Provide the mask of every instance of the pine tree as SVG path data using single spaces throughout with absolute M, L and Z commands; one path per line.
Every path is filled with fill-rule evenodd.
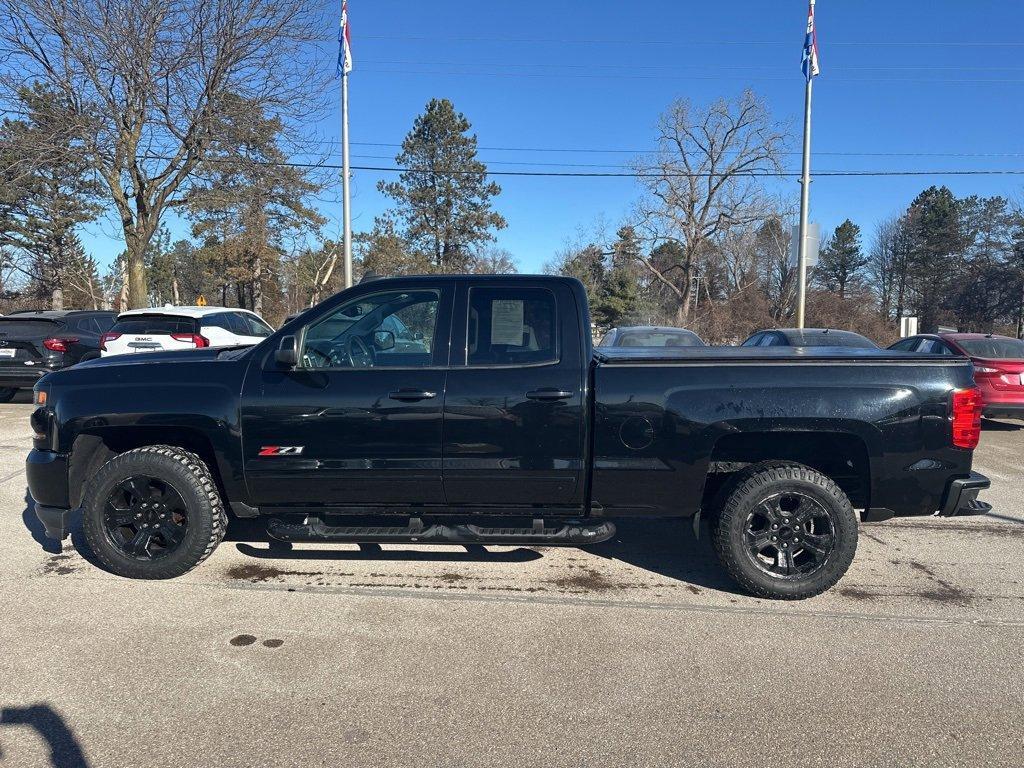
M 477 159 L 477 137 L 469 133 L 471 125 L 464 115 L 456 112 L 448 99 L 432 99 L 427 105 L 424 113 L 417 117 L 396 158 L 397 164 L 405 169 L 396 181 L 377 185 L 380 191 L 395 201 L 399 233 L 408 245 L 411 257 L 425 257 L 435 272 L 463 272 L 468 270 L 479 246 L 494 239 L 493 230 L 506 227 L 506 220 L 492 209 L 492 199 L 502 191 L 496 183 L 488 182 L 486 166 Z
M 868 261 L 867 256 L 862 252 L 860 227 L 848 219 L 837 227 L 820 254 L 820 260 L 814 271 L 814 275 L 826 290 L 837 292 L 840 298 L 845 298 L 848 290 L 860 281 Z
M 188 214 L 193 222 L 193 234 L 220 255 L 221 301 L 227 302 L 230 289 L 234 289 L 234 303 L 262 313 L 264 296 L 268 291 L 279 292 L 280 260 L 288 237 L 316 231 L 325 221 L 307 201 L 322 188 L 311 177 L 307 169 L 287 164 L 287 157 L 279 144 L 284 131 L 280 119 L 268 117 L 256 104 L 231 94 L 234 105 L 228 112 L 233 117 L 219 125 L 209 161 L 203 165 L 204 181 L 196 185 L 189 198 Z
M 29 281 L 29 292 L 41 303 L 60 309 L 65 306 L 66 268 L 78 257 L 75 248 L 81 246 L 73 236 L 76 225 L 95 219 L 100 211 L 96 199 L 100 189 L 92 174 L 81 147 L 82 139 L 71 124 L 59 117 L 62 113 L 60 100 L 54 93 L 37 86 L 19 90 L 16 97 L 27 118 L 19 120 L 5 119 L 0 126 L 0 246 L 11 249 L 13 263 Z

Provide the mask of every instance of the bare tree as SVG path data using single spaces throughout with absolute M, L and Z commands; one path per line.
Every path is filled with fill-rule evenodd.
M 732 228 L 744 228 L 764 220 L 771 208 L 757 176 L 779 170 L 779 157 L 784 137 L 781 129 L 773 123 L 765 105 L 749 90 L 734 100 L 722 100 L 705 109 L 697 109 L 687 100 L 677 100 L 659 120 L 658 151 L 653 157 L 641 158 L 634 164 L 647 193 L 638 206 L 638 228 L 653 248 L 668 241 L 678 243 L 677 256 L 668 264 L 643 255 L 639 261 L 677 298 L 676 321 L 684 325 L 690 313 L 694 278 L 703 259 L 713 258 L 722 240 Z
M 318 3 L 307 0 L 0 0 L 0 52 L 9 62 L 3 84 L 6 95 L 35 80 L 58 94 L 70 121 L 84 126 L 88 159 L 105 184 L 124 234 L 131 306 L 146 306 L 147 290 L 143 255 L 167 208 L 183 204 L 194 171 L 206 160 L 217 125 L 230 122 L 239 100 L 227 98 L 228 93 L 299 130 L 325 91 L 312 82 L 328 75 L 327 67 L 319 67 L 309 58 L 309 42 L 324 37 Z

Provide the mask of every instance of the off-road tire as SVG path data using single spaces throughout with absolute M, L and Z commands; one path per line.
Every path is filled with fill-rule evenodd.
M 90 481 L 83 496 L 83 530 L 87 544 L 102 566 L 117 575 L 138 579 L 169 579 L 183 575 L 209 557 L 225 536 L 227 524 L 226 512 L 215 482 L 206 463 L 195 454 L 175 446 L 155 445 L 127 451 L 108 460 Z M 126 479 L 138 475 L 146 475 L 160 480 L 172 486 L 187 504 L 188 527 L 184 538 L 175 550 L 162 558 L 150 561 L 131 558 L 118 550 L 106 535 L 103 518 L 106 501 L 113 488 Z
M 758 597 L 791 600 L 804 599 L 820 594 L 835 585 L 847 571 L 855 555 L 858 536 L 858 521 L 848 497 L 830 478 L 804 465 L 784 462 L 766 462 L 752 465 L 738 473 L 723 490 L 722 501 L 713 524 L 712 543 L 721 562 L 731 576 L 741 587 Z M 821 566 L 812 573 L 789 577 L 774 576 L 758 568 L 746 549 L 745 532 L 748 514 L 767 497 L 792 490 L 810 497 L 828 511 L 834 530 L 834 545 Z
M 0 403 L 7 403 L 12 401 L 18 392 L 18 388 L 0 388 Z

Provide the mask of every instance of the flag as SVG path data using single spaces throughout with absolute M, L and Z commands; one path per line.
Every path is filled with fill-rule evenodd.
M 339 50 L 336 75 L 339 77 L 352 71 L 353 65 L 351 50 L 350 32 L 347 8 L 347 0 L 342 0 L 342 5 L 339 35 Z
M 808 82 L 813 77 L 818 75 L 820 71 L 814 19 L 814 0 L 811 0 L 809 7 L 805 39 L 801 62 L 801 68 Z

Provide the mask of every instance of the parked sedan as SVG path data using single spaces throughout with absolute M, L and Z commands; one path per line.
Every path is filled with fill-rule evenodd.
M 855 332 L 826 328 L 806 328 L 802 329 L 784 328 L 757 331 L 739 345 L 745 347 L 839 347 L 873 349 L 879 348 L 873 341 Z
M 100 356 L 100 336 L 113 324 L 115 313 L 106 311 L 21 311 L 0 317 L 0 402 L 9 402 L 19 389 L 30 389 L 45 374 Z
M 167 351 L 242 345 L 254 345 L 273 333 L 273 328 L 258 315 L 247 310 L 221 307 L 204 307 L 178 306 L 125 311 L 118 316 L 116 322 L 102 338 L 102 356 L 157 351 Z
M 970 357 L 974 365 L 975 382 L 981 390 L 983 402 L 983 415 L 987 417 L 1001 417 L 1024 418 L 1024 341 L 1010 337 L 988 334 L 966 333 L 944 333 L 940 334 L 921 334 L 903 339 L 889 347 L 893 350 Z
M 602 347 L 699 347 L 706 346 L 705 342 L 695 333 L 686 329 L 671 327 L 638 326 L 612 328 L 603 336 L 598 345 Z

